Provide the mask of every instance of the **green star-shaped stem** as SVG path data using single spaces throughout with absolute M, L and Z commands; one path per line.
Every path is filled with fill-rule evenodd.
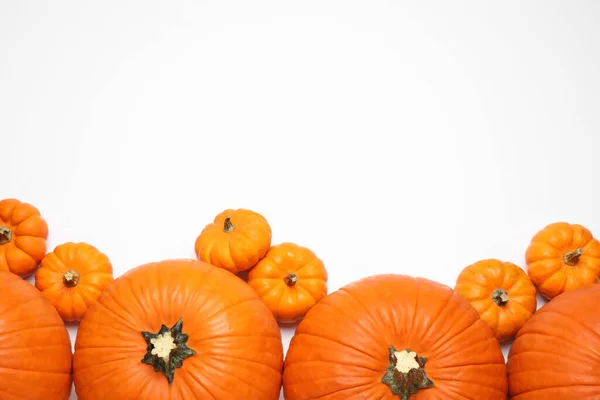
M 424 357 L 415 356 L 415 360 L 418 364 L 420 368 L 413 368 L 405 373 L 399 371 L 396 367 L 398 361 L 395 354 L 397 349 L 390 345 L 389 348 L 389 364 L 381 381 L 389 387 L 392 392 L 403 400 L 409 400 L 411 396 L 420 390 L 435 386 L 433 382 L 426 375 L 424 368 L 426 361 Z M 411 349 L 406 349 L 406 352 L 410 353 Z
M 171 328 L 169 328 L 163 324 L 158 333 L 154 334 L 145 331 L 141 332 L 147 344 L 147 352 L 141 362 L 153 366 L 155 372 L 162 372 L 166 377 L 170 385 L 173 382 L 175 369 L 182 367 L 184 358 L 185 359 L 197 353 L 186 345 L 188 338 L 187 334 L 182 333 L 182 318 Z M 159 340 L 164 340 L 166 336 L 169 345 L 168 354 L 160 354 L 159 348 L 154 344 Z

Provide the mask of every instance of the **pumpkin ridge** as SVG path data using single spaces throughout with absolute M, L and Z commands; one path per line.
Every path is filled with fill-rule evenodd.
M 479 343 L 473 341 L 469 330 L 475 329 L 479 329 L 477 325 L 481 322 L 485 324 L 484 320 L 476 319 L 466 328 L 450 338 L 444 340 L 440 340 L 440 346 L 430 348 L 430 358 L 435 355 L 435 363 L 436 365 L 447 357 L 452 357 L 465 351 L 469 351 Z M 448 346 L 455 347 L 460 347 L 459 351 L 444 352 Z M 466 338 L 462 338 L 463 334 L 467 336 Z
M 322 340 L 328 342 L 334 343 L 343 347 L 353 350 L 374 360 L 379 364 L 381 363 L 381 360 L 375 356 L 370 354 L 362 349 L 347 342 L 342 342 L 337 339 L 332 338 L 319 334 L 313 333 L 303 332 L 298 334 L 294 336 L 299 336 L 303 335 L 308 336 Z
M 359 304 L 364 311 L 370 321 L 372 325 L 380 327 L 386 325 L 380 323 L 380 321 L 375 320 L 368 308 L 359 300 L 357 296 L 352 295 L 351 291 L 344 288 L 340 288 L 337 292 L 345 293 L 351 298 L 358 304 Z M 388 345 L 386 345 L 384 340 L 380 340 L 380 344 L 384 347 L 387 348 Z M 413 316 L 413 320 L 411 320 L 410 326 L 413 326 L 414 322 L 414 314 Z M 332 308 L 336 308 L 333 305 Z M 416 308 L 415 310 L 415 316 L 416 314 Z M 408 331 L 411 332 L 410 328 Z M 406 341 L 409 343 L 411 341 Z

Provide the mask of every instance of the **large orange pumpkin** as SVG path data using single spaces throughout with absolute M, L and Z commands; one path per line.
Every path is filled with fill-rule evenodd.
M 429 280 L 399 275 L 375 275 L 350 284 L 324 298 L 309 311 L 298 327 L 289 347 L 284 366 L 284 394 L 286 400 L 326 399 L 331 400 L 359 399 L 372 400 L 412 399 L 468 399 L 505 400 L 507 395 L 507 382 L 504 358 L 501 349 L 490 328 L 467 301 L 448 287 Z
M 238 277 L 226 271 L 197 260 L 167 260 L 134 268 L 115 280 L 88 309 L 81 322 L 76 339 L 74 361 L 74 381 L 79 400 L 224 399 L 277 400 L 280 392 L 283 351 L 280 332 L 275 318 L 253 290 Z
M 528 267 L 528 273 L 541 295 L 547 299 L 551 299 L 560 294 L 593 283 L 597 283 L 600 272 L 600 242 L 592 236 L 591 232 L 582 225 L 563 222 L 559 222 L 550 224 L 535 234 L 526 252 L 526 260 Z
M 509 390 L 512 400 L 555 400 L 600 399 L 600 308 L 600 285 L 594 284 L 571 290 L 556 297 L 538 310 L 519 332 L 509 351 L 508 358 L 508 368 Z
M 33 205 L 12 198 L 0 200 L 0 269 L 12 272 L 22 277 L 26 277 L 33 273 L 46 253 L 46 242 L 48 235 L 48 227 L 46 221 L 42 218 L 38 209 Z
M 71 370 L 72 359 L 70 338 L 63 322 L 54 308 L 33 285 L 13 274 L 5 271 L 0 271 L 0 396 L 1 400 L 69 400 L 72 385 Z

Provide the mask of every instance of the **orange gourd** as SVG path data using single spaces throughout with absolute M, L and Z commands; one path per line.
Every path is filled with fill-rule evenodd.
M 597 283 L 600 272 L 600 242 L 594 238 L 588 229 L 578 224 L 571 224 L 564 222 L 557 222 L 549 225 L 535 234 L 526 252 L 526 260 L 528 267 L 528 273 L 541 295 L 547 299 L 551 299 L 560 294 L 592 283 Z
M 261 297 L 279 322 L 288 323 L 297 322 L 319 301 L 327 295 L 327 284 L 328 274 L 322 260 L 318 258 L 314 252 L 307 248 L 290 242 L 272 246 L 264 258 L 253 268 L 248 272 L 248 283 Z
M 272 314 L 254 291 L 240 278 L 224 270 L 196 260 L 167 260 L 137 267 L 117 278 L 89 308 L 81 322 L 77 335 L 73 365 L 75 386 L 79 400 L 131 399 L 142 400 L 171 399 L 222 399 L 277 400 L 280 392 L 283 351 L 280 330 Z
M 289 346 L 284 365 L 284 396 L 286 400 L 331 399 L 397 400 L 402 399 L 469 399 L 506 400 L 507 382 L 504 358 L 499 343 L 494 337 L 490 328 L 464 298 L 447 286 L 425 279 L 399 275 L 376 275 L 352 283 L 330 294 L 313 307 L 299 324 Z
M 70 337 L 58 313 L 33 285 L 14 274 L 0 270 L 0 397 L 4 400 L 68 400 L 72 388 L 71 369 L 72 358 Z
M 507 360 L 510 400 L 557 400 L 600 399 L 600 325 L 600 285 L 590 284 L 559 295 L 539 309 L 519 332 L 509 351 Z
M 522 326 L 534 313 L 537 305 L 536 290 L 530 279 L 524 270 L 512 263 L 493 259 L 488 259 L 475 262 L 462 270 L 457 279 L 454 290 L 467 300 L 476 309 L 480 316 L 491 328 L 496 338 L 500 341 L 512 340 Z
M 102 291 L 113 281 L 113 269 L 109 258 L 93 246 L 86 243 L 74 243 L 70 242 L 57 246 L 53 251 L 44 257 L 35 276 L 35 285 L 54 306 L 63 320 L 68 321 L 79 321 L 92 303 L 97 300 Z
M 244 209 L 227 209 L 217 215 L 212 223 L 208 224 L 197 237 L 195 243 L 195 252 L 199 260 L 227 270 L 235 274 L 247 270 L 256 265 L 259 260 L 264 257 L 270 247 L 272 234 L 270 225 L 263 216 L 253 211 Z
M 31 204 L 22 202 L 16 199 L 9 198 L 0 201 L 0 270 L 6 270 L 25 278 L 33 273 L 46 253 L 46 242 L 48 235 L 48 227 L 46 221 L 42 218 L 38 209 Z

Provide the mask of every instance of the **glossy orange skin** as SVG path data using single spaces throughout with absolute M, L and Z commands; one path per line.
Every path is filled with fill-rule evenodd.
M 507 362 L 510 394 L 512 400 L 547 400 L 600 399 L 600 329 L 600 285 L 593 284 L 561 294 L 538 310 L 519 332 L 509 351 Z
M 594 238 L 589 230 L 581 225 L 558 222 L 549 225 L 534 235 L 530 244 L 526 251 L 526 260 L 528 267 L 528 273 L 541 295 L 547 299 L 551 299 L 560 294 L 592 283 L 597 283 L 600 272 L 600 242 Z M 579 258 L 577 265 L 573 266 L 567 265 L 563 259 L 565 253 L 579 249 L 583 249 L 583 254 Z
M 10 229 L 12 238 L 9 242 L 0 246 L 0 270 L 9 271 L 22 277 L 27 277 L 33 273 L 46 253 L 46 243 L 48 235 L 48 227 L 46 222 L 41 216 L 39 210 L 34 206 L 12 198 L 0 200 L 0 227 L 2 227 Z
M 496 338 L 500 341 L 512 340 L 518 331 L 537 309 L 536 289 L 526 272 L 515 264 L 494 259 L 487 259 L 478 261 L 462 270 L 457 279 L 454 290 L 467 300 L 476 309 L 480 316 L 491 328 Z M 508 302 L 501 306 L 493 300 L 493 293 L 498 289 L 503 289 L 508 295 Z
M 227 209 L 216 216 L 213 222 L 207 225 L 195 240 L 195 252 L 198 259 L 236 274 L 249 269 L 258 263 L 260 259 L 264 257 L 270 247 L 272 234 L 270 225 L 263 216 L 253 211 L 244 209 Z M 235 228 L 230 232 L 224 232 L 225 221 L 228 216 Z
M 277 400 L 280 392 L 283 349 L 280 332 L 276 321 L 266 306 L 249 286 L 235 275 L 197 260 L 167 260 L 134 268 L 115 280 L 90 307 L 81 322 L 75 344 L 74 367 L 74 381 L 79 400 L 100 400 L 213 399 Z M 190 335 L 187 344 L 197 353 L 183 361 L 183 366 L 175 370 L 173 382 L 170 386 L 164 375 L 141 361 L 146 351 L 147 345 L 142 336 L 141 331 L 157 332 L 163 323 L 170 327 L 181 318 L 183 322 L 183 333 Z
M 66 321 L 80 321 L 88 308 L 99 296 L 104 289 L 114 280 L 112 264 L 107 256 L 90 244 L 69 242 L 58 246 L 53 251 L 44 257 L 35 276 L 35 285 L 50 302 L 54 305 L 62 319 Z M 79 275 L 79 281 L 76 286 L 68 287 L 63 281 L 63 275 L 69 271 L 76 271 Z
M 72 388 L 71 369 L 72 358 L 70 337 L 63 322 L 54 308 L 31 284 L 16 275 L 0 270 L 0 291 L 1 295 L 0 308 L 0 396 L 3 400 L 68 400 Z
M 319 301 L 327 295 L 327 286 L 328 274 L 323 262 L 311 249 L 287 242 L 273 246 L 262 260 L 248 272 L 248 283 L 261 297 L 279 322 L 288 323 L 297 322 Z M 289 287 L 285 282 L 285 277 L 290 273 L 294 274 L 298 279 L 296 283 Z
M 326 399 L 331 400 L 360 399 L 399 400 L 381 380 L 389 363 L 388 346 L 392 345 L 397 349 L 410 349 L 426 359 L 425 371 L 436 387 L 423 389 L 411 396 L 410 400 L 443 399 L 468 399 L 506 400 L 507 382 L 504 359 L 499 343 L 494 337 L 491 330 L 467 301 L 450 288 L 429 280 L 401 275 L 375 275 L 352 283 L 329 295 L 311 309 L 300 323 L 292 340 L 284 364 L 284 395 L 286 400 Z

